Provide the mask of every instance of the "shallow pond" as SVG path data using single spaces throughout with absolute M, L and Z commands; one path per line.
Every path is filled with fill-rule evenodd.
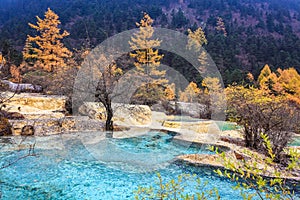
M 0 179 L 1 183 L 0 187 L 2 198 L 7 200 L 16 199 L 84 199 L 115 199 L 119 200 L 126 199 L 134 199 L 134 195 L 133 191 L 137 190 L 138 186 L 147 186 L 154 185 L 157 180 L 157 172 L 159 172 L 165 181 L 172 179 L 176 179 L 179 174 L 196 174 L 203 182 L 208 181 L 207 189 L 213 189 L 215 186 L 219 191 L 223 199 L 239 199 L 240 192 L 232 189 L 235 184 L 227 179 L 216 176 L 212 169 L 195 167 L 176 162 L 174 158 L 178 155 L 192 153 L 211 153 L 203 146 L 194 144 L 180 143 L 173 139 L 174 134 L 151 131 L 145 135 L 129 138 L 118 139 L 112 138 L 102 139 L 98 141 L 89 143 L 75 137 L 62 140 L 63 147 L 56 146 L 47 149 L 43 148 L 39 148 L 35 149 L 36 156 L 24 158 L 20 160 L 8 167 L 0 170 Z M 27 154 L 27 150 L 19 151 L 0 151 L 1 166 L 14 161 Z M 188 187 L 186 192 L 195 192 L 193 187 Z M 187 186 L 195 184 L 195 182 L 186 182 Z M 44 142 L 50 141 L 52 137 L 48 137 Z
M 293 141 L 288 145 L 291 146 L 300 146 L 300 136 L 297 136 L 293 138 Z

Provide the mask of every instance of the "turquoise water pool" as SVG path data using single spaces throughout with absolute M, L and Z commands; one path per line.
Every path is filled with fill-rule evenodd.
M 221 131 L 234 130 L 240 129 L 242 127 L 240 126 L 239 126 L 235 123 L 231 122 L 219 121 L 214 122 L 217 124 Z
M 290 142 L 289 146 L 300 146 L 300 136 L 296 136 L 298 137 L 295 137 L 291 143 Z
M 210 169 L 198 168 L 178 163 L 174 161 L 175 156 L 188 153 L 210 153 L 205 147 L 200 145 L 179 143 L 172 139 L 174 135 L 157 132 L 150 132 L 146 135 L 131 138 L 119 139 L 106 139 L 93 143 L 88 144 L 79 139 L 73 138 L 63 141 L 64 148 L 46 149 L 36 149 L 37 156 L 24 158 L 4 169 L 0 170 L 0 179 L 1 183 L 0 187 L 2 199 L 51 199 L 55 200 L 70 199 L 105 199 L 115 199 L 119 200 L 126 199 L 134 199 L 133 191 L 139 186 L 148 186 L 153 185 L 157 181 L 157 177 L 156 173 L 159 172 L 164 180 L 176 179 L 178 175 L 187 173 L 190 174 L 195 174 L 204 181 L 208 181 L 207 189 L 218 188 L 222 199 L 239 199 L 240 192 L 232 190 L 233 183 L 226 179 L 217 176 Z M 7 163 L 15 160 L 27 154 L 27 150 L 20 151 L 2 151 L 0 155 L 1 161 L 1 166 Z
M 241 127 L 242 126 L 238 126 L 236 123 L 225 121 L 214 121 L 221 131 L 234 130 L 240 129 Z M 187 116 L 175 116 L 174 119 L 169 120 L 167 121 L 184 122 L 204 122 L 209 120 L 207 120 L 201 119 L 189 117 Z

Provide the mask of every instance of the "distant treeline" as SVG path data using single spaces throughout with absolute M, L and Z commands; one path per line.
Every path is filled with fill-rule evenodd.
M 18 66 L 22 60 L 21 50 L 23 49 L 27 34 L 34 35 L 33 30 L 28 26 L 28 22 L 34 23 L 36 20 L 35 16 L 42 17 L 48 6 L 59 15 L 62 23 L 62 28 L 70 32 L 70 36 L 63 40 L 68 49 L 74 48 L 79 49 L 86 46 L 94 47 L 110 36 L 125 30 L 136 28 L 135 23 L 141 16 L 143 11 L 147 11 L 155 21 L 155 26 L 173 29 L 185 32 L 188 28 L 195 29 L 199 26 L 205 27 L 205 31 L 209 42 L 205 47 L 219 68 L 226 83 L 239 82 L 243 81 L 246 73 L 250 71 L 254 76 L 258 75 L 264 64 L 268 63 L 272 69 L 293 67 L 300 71 L 300 4 L 295 0 L 213 0 L 184 0 L 184 5 L 179 6 L 180 0 L 121 0 L 63 0 L 45 0 L 41 1 L 31 0 L 0 0 L 0 49 L 8 61 Z M 199 82 L 201 80 L 195 80 L 187 62 L 175 55 L 166 54 L 163 63 L 183 71 L 191 81 Z M 218 16 L 224 20 L 227 33 L 226 37 L 215 29 Z

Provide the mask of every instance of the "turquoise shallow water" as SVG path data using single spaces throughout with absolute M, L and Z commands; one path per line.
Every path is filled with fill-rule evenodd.
M 211 169 L 198 168 L 174 162 L 175 156 L 186 153 L 209 153 L 205 148 L 197 145 L 178 143 L 172 139 L 172 136 L 164 133 L 151 132 L 146 135 L 133 138 L 121 139 L 105 139 L 93 144 L 85 144 L 75 138 L 63 141 L 64 145 L 64 149 L 54 149 L 50 150 L 36 149 L 37 156 L 24 158 L 4 169 L 0 170 L 0 179 L 1 183 L 0 187 L 2 199 L 51 199 L 55 200 L 72 199 L 96 199 L 115 199 L 119 200 L 126 199 L 134 199 L 133 191 L 139 186 L 147 186 L 154 185 L 157 180 L 156 172 L 160 173 L 164 180 L 169 180 L 175 178 L 182 173 L 195 174 L 204 181 L 208 181 L 207 189 L 218 188 L 223 199 L 239 199 L 239 191 L 232 190 L 233 183 L 226 179 L 216 176 Z M 27 151 L 23 151 L 5 152 L 1 152 L 0 156 L 1 160 L 1 166 L 6 163 L 15 160 L 23 155 L 26 155 Z M 195 184 L 193 182 L 187 182 L 187 186 Z
M 221 131 L 234 130 L 235 130 L 242 128 L 235 123 L 226 121 L 214 121 Z M 168 121 L 186 122 L 203 122 L 207 121 L 207 120 L 195 118 L 190 117 L 186 116 L 177 116 L 173 119 Z
M 221 131 L 234 130 L 240 129 L 241 127 L 237 125 L 236 124 L 236 123 L 221 121 L 215 121 L 215 122 L 219 127 Z
M 300 136 L 296 136 L 298 137 L 295 137 L 291 143 L 290 142 L 289 146 L 300 146 Z

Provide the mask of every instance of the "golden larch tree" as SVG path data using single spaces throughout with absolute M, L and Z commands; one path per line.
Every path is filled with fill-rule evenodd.
M 251 82 L 252 84 L 255 80 L 254 77 L 252 73 L 248 72 L 247 75 L 247 80 Z
M 201 27 L 200 26 L 197 30 L 193 31 L 190 29 L 188 29 L 188 43 L 187 48 L 191 50 L 193 49 L 198 52 L 204 44 L 207 44 L 208 42 L 206 38 L 205 34 Z
M 278 80 L 276 83 L 274 88 L 278 94 L 284 95 L 287 99 L 292 101 L 292 102 L 296 103 L 299 108 L 300 106 L 300 76 L 296 70 L 297 69 L 291 68 L 283 70 L 279 69 L 277 71 L 279 75 Z
M 300 76 L 296 70 L 297 69 L 291 68 L 283 70 L 279 69 L 277 70 L 279 74 L 278 82 L 281 86 L 284 91 L 289 94 L 295 95 L 296 94 L 300 95 Z
M 193 31 L 189 29 L 188 30 L 188 40 L 187 49 L 192 50 L 193 50 L 198 53 L 199 52 L 198 60 L 200 64 L 200 65 L 198 68 L 199 71 L 203 73 L 205 72 L 207 67 L 209 63 L 209 58 L 207 53 L 203 48 L 202 50 L 202 46 L 207 44 L 208 42 L 205 34 L 201 27 L 200 26 L 197 30 Z
M 22 82 L 22 78 L 20 68 L 16 67 L 18 66 L 12 65 L 10 67 L 10 73 L 12 77 L 10 80 L 11 81 L 16 83 L 20 83 Z
M 222 32 L 225 37 L 227 36 L 227 33 L 225 25 L 223 19 L 220 17 L 217 18 L 217 23 L 216 30 Z
M 257 81 L 258 81 L 259 86 L 260 85 L 262 80 L 270 76 L 271 74 L 272 73 L 270 68 L 268 64 L 266 64 L 263 69 L 262 69 Z
M 165 91 L 165 96 L 166 100 L 171 101 L 172 101 L 176 98 L 175 89 L 175 84 L 173 83 L 169 85 L 165 88 L 164 93 Z
M 4 66 L 6 63 L 6 61 L 1 52 L 0 55 L 0 66 Z
M 154 102 L 160 99 L 164 96 L 164 92 L 160 90 L 162 86 L 163 87 L 169 82 L 165 78 L 166 70 L 160 70 L 159 68 L 163 55 L 159 53 L 157 48 L 161 45 L 161 41 L 157 39 L 153 39 L 154 29 L 152 26 L 154 20 L 145 12 L 140 22 L 135 24 L 140 28 L 138 32 L 133 34 L 129 42 L 130 46 L 133 52 L 129 55 L 136 60 L 134 64 L 137 70 L 138 75 L 144 77 L 146 82 L 135 94 L 134 99 L 139 99 L 139 101 L 147 102 Z M 151 100 L 148 98 L 151 92 Z
M 196 83 L 192 82 L 190 82 L 190 83 L 183 92 L 180 93 L 180 101 L 187 102 L 197 102 L 199 98 L 199 96 L 201 92 L 201 91 L 198 87 Z
M 205 92 L 213 92 L 218 93 L 222 91 L 222 89 L 219 78 L 215 77 L 207 77 L 205 78 L 204 78 L 202 82 L 202 86 L 205 88 L 204 91 Z
M 280 86 L 278 83 L 278 78 L 276 74 L 272 72 L 269 66 L 267 65 L 265 65 L 263 69 L 262 69 L 257 81 L 259 88 L 266 91 L 270 93 L 280 93 Z
M 134 52 L 130 53 L 131 57 L 135 58 L 135 65 L 138 71 L 146 73 L 146 75 L 151 76 L 164 76 L 166 71 L 161 71 L 157 69 L 159 67 L 161 59 L 163 58 L 163 55 L 159 53 L 158 49 L 154 49 L 160 46 L 161 41 L 157 39 L 150 39 L 153 37 L 154 29 L 152 26 L 154 20 L 145 12 L 144 15 L 140 22 L 135 24 L 139 27 L 139 32 L 135 33 L 131 38 L 129 42 L 131 48 Z
M 66 31 L 61 32 L 59 26 L 61 23 L 58 15 L 53 12 L 49 7 L 45 14 L 45 18 L 43 20 L 37 16 L 37 25 L 29 23 L 30 27 L 37 30 L 39 34 L 35 36 L 28 35 L 25 46 L 23 52 L 23 56 L 25 60 L 34 60 L 38 61 L 38 65 L 43 69 L 49 72 L 53 71 L 66 66 L 67 64 L 67 60 L 72 57 L 72 52 L 67 49 L 61 41 L 65 37 L 70 34 Z
M 222 110 L 225 106 L 225 101 L 224 103 L 225 95 L 219 78 L 215 77 L 207 77 L 203 79 L 202 83 L 202 87 L 204 87 L 204 93 L 205 95 L 209 95 L 209 101 L 206 102 L 206 106 L 207 105 L 209 110 L 214 110 L 214 112 L 219 113 L 217 112 L 222 112 Z
M 289 100 L 295 103 L 300 107 L 300 76 L 297 71 L 296 69 L 292 68 L 285 69 L 283 70 L 279 68 L 276 73 L 272 72 L 269 66 L 265 65 L 266 66 L 262 69 L 257 81 L 260 90 L 262 90 L 266 93 L 271 95 L 280 96 L 281 98 Z

